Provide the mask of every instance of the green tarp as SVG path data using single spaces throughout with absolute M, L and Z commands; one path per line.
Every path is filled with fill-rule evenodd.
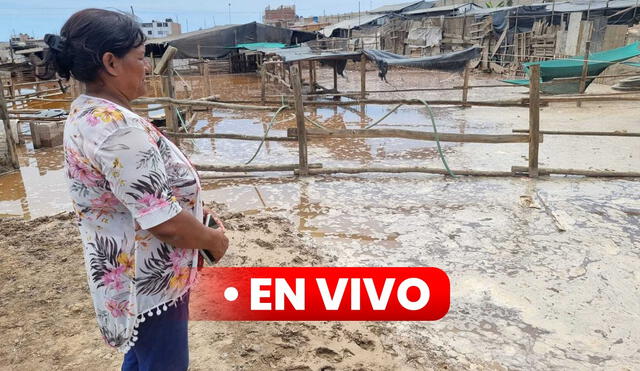
M 539 62 L 534 62 L 524 63 L 525 71 L 528 76 L 530 65 L 540 65 L 541 82 L 548 82 L 556 78 L 581 77 L 584 63 L 584 56 L 576 56 L 571 58 L 551 60 Z M 612 64 L 624 61 L 640 55 L 640 41 L 620 48 L 590 54 L 588 65 L 588 76 L 597 76 Z M 577 93 L 579 88 L 579 80 L 553 84 L 543 85 L 541 90 L 546 93 L 554 94 L 569 93 Z M 528 85 L 528 80 L 501 80 L 505 82 L 518 85 Z M 587 86 L 594 80 L 592 79 L 587 79 Z
M 282 43 L 264 42 L 260 42 L 262 43 L 250 43 L 236 44 L 235 48 L 252 50 L 254 51 L 260 49 L 280 49 L 286 47 L 286 45 Z

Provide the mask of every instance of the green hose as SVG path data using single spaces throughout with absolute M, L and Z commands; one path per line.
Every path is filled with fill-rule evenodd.
M 269 125 L 266 130 L 263 138 L 254 154 L 245 164 L 249 164 L 256 158 L 262 147 L 264 143 L 265 142 L 269 132 L 274 124 L 274 123 L 280 112 L 287 108 L 288 108 L 288 106 L 283 104 L 275 113 Z
M 420 99 L 419 101 L 423 103 L 427 109 L 431 120 L 435 136 L 437 147 L 438 152 L 441 160 L 445 168 L 451 177 L 456 177 L 449 167 L 441 147 L 439 137 L 439 133 L 438 133 L 433 113 L 431 108 L 426 101 Z

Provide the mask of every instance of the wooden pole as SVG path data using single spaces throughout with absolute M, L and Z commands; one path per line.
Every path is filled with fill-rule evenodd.
M 323 129 L 309 128 L 305 130 L 305 134 L 308 140 L 319 138 L 400 138 L 418 140 L 448 142 L 475 143 L 490 143 L 494 144 L 503 143 L 529 143 L 529 135 L 511 134 L 501 134 L 497 135 L 485 134 L 436 133 L 423 131 L 396 129 L 347 129 L 329 130 Z M 298 133 L 297 128 L 288 128 L 287 135 L 291 137 L 296 137 Z
M 9 89 L 9 95 L 11 99 L 12 108 L 14 109 L 17 107 L 17 103 L 15 101 L 15 95 L 16 97 L 15 91 L 15 87 L 12 79 L 10 78 L 8 87 Z
M 586 81 L 588 74 L 588 65 L 590 50 L 591 43 L 590 41 L 586 41 L 584 60 L 583 65 L 579 88 L 579 94 L 584 94 L 584 93 L 586 89 Z M 576 107 L 581 107 L 581 102 L 579 99 L 576 103 Z
M 3 122 L 5 133 L 5 138 L 8 150 L 10 165 L 15 169 L 19 169 L 19 164 L 16 144 L 14 140 L 11 128 L 7 105 L 4 96 L 4 84 L 0 77 L 0 118 Z
M 164 93 L 170 98 L 175 99 L 175 93 L 173 77 L 173 64 L 172 59 L 166 62 L 167 69 L 166 73 L 162 76 L 163 86 Z M 170 103 L 164 106 L 166 123 L 167 127 L 170 131 L 177 132 L 178 128 L 178 120 L 176 112 L 176 108 L 177 107 Z
M 337 66 L 337 61 L 333 61 L 335 62 L 333 66 L 333 88 L 334 92 L 338 92 L 337 87 L 338 89 L 338 84 L 337 79 L 338 81 Z
M 266 69 L 265 71 L 266 67 L 267 66 L 263 65 L 260 68 L 261 86 L 260 84 L 261 92 L 261 104 L 265 105 L 266 97 Z
M 213 94 L 211 85 L 210 72 L 210 68 L 209 64 L 207 60 L 203 60 L 202 68 L 204 80 L 205 88 L 205 92 L 204 96 L 210 96 Z
M 366 58 L 364 54 L 365 53 L 361 54 L 360 63 L 360 71 L 361 99 L 365 99 L 366 95 Z
M 462 99 L 463 107 L 469 107 L 467 103 L 468 101 L 469 78 L 469 71 L 470 73 L 469 63 L 465 63 L 464 73 L 464 77 L 462 95 Z
M 196 170 L 201 171 L 230 172 L 246 172 L 279 171 L 289 171 L 296 170 L 299 165 L 297 164 L 265 165 L 213 165 L 195 164 L 194 166 Z M 318 163 L 309 164 L 309 168 L 316 169 L 322 168 L 322 164 Z
M 570 169 L 546 168 L 540 168 L 539 171 L 540 175 L 572 175 L 594 177 L 640 177 L 640 172 L 626 172 L 612 171 L 592 170 Z M 528 170 L 528 168 L 519 166 L 513 166 L 512 170 L 515 174 L 526 173 Z
M 294 78 L 292 82 L 294 95 L 297 129 L 297 133 L 299 148 L 299 175 L 304 176 L 309 174 L 307 150 L 307 143 L 303 103 L 301 82 L 299 78 L 300 72 L 297 66 L 292 66 Z
M 540 67 L 538 63 L 530 66 L 531 75 L 530 76 L 529 99 L 529 177 L 538 177 L 539 173 L 538 164 L 538 160 L 540 137 L 539 131 L 540 107 L 540 85 Z

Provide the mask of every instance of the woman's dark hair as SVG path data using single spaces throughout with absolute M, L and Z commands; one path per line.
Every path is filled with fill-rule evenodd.
M 139 25 L 132 17 L 124 13 L 100 9 L 85 9 L 74 14 L 70 17 L 61 29 L 60 36 L 49 34 L 45 35 L 45 41 L 49 47 L 44 62 L 47 66 L 47 70 L 54 69 L 60 77 L 67 79 L 71 76 L 82 82 L 90 82 L 96 80 L 99 70 L 103 68 L 102 58 L 105 53 L 110 52 L 120 58 L 127 54 L 131 49 L 139 47 L 145 42 L 146 38 Z

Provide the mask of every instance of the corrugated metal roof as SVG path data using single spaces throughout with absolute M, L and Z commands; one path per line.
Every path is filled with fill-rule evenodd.
M 415 15 L 420 14 L 435 13 L 455 10 L 467 8 L 469 11 L 475 8 L 481 8 L 473 3 L 466 3 L 464 4 L 457 4 L 445 6 L 435 7 L 430 8 L 426 9 L 418 9 L 410 11 L 404 12 L 401 14 L 406 15 Z
M 411 2 L 408 2 L 395 4 L 385 5 L 369 11 L 369 13 L 382 13 L 399 12 L 403 10 L 404 8 L 423 2 L 421 1 L 415 1 Z
M 325 36 L 330 37 L 334 29 L 347 29 L 347 30 L 362 26 L 386 16 L 386 14 L 366 14 L 359 17 L 356 17 L 342 21 L 330 26 L 323 29 L 322 31 Z

